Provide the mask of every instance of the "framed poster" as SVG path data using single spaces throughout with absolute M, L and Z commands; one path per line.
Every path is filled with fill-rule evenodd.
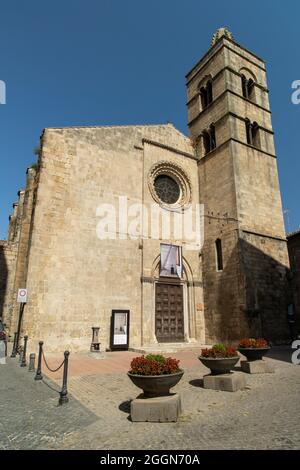
M 129 337 L 130 315 L 130 310 L 112 310 L 111 325 L 111 331 L 110 346 L 111 350 L 128 350 L 129 346 Z

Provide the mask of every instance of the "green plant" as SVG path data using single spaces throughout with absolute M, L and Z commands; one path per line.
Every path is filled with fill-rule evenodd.
M 163 355 L 159 354 L 150 354 L 144 357 L 146 358 L 146 359 L 150 361 L 156 361 L 161 363 L 165 363 L 166 359 Z
M 220 343 L 213 346 L 214 351 L 219 353 L 221 354 L 225 354 L 226 352 L 226 346 L 224 344 Z

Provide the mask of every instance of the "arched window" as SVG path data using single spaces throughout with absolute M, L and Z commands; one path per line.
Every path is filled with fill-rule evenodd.
M 203 140 L 204 152 L 205 156 L 207 154 L 216 148 L 216 143 L 215 126 L 212 124 L 209 129 L 208 131 L 204 131 L 202 135 L 203 135 Z
M 205 109 L 212 103 L 213 99 L 213 94 L 212 81 L 211 79 L 207 81 L 206 85 L 201 87 L 199 91 L 200 92 L 201 110 L 203 110 Z
M 253 100 L 254 96 L 253 97 L 254 93 L 254 81 L 250 78 L 247 83 L 247 92 L 248 98 L 249 100 Z
M 203 139 L 204 153 L 205 155 L 209 153 L 211 150 L 210 141 L 210 137 L 209 133 L 205 131 L 204 133 L 203 131 Z
M 202 110 L 203 110 L 208 106 L 207 91 L 205 87 L 201 87 L 200 91 L 201 105 Z
M 260 148 L 260 142 L 259 127 L 257 123 L 258 122 L 251 123 L 249 119 L 245 120 L 247 142 L 248 144 L 257 148 Z
M 258 148 L 260 148 L 260 140 L 259 131 L 259 127 L 256 121 L 252 125 L 252 145 Z
M 255 83 L 253 79 L 252 78 L 248 79 L 247 79 L 245 75 L 242 74 L 241 77 L 242 85 L 242 89 L 243 97 L 249 100 L 254 101 L 254 88 Z
M 246 135 L 247 143 L 250 145 L 252 145 L 252 136 L 251 123 L 249 119 L 246 119 L 245 123 L 246 129 Z
M 247 80 L 245 76 L 246 75 L 242 75 L 241 77 L 242 85 L 242 92 L 244 97 L 247 98 L 248 98 L 247 85 Z
M 216 139 L 215 130 L 215 126 L 212 124 L 210 127 L 210 140 L 211 150 L 214 150 L 216 147 Z
M 218 238 L 215 242 L 216 263 L 216 267 L 217 271 L 222 271 L 223 269 L 223 258 L 222 247 L 222 243 L 221 239 Z
M 212 84 L 212 80 L 209 80 L 207 83 L 206 89 L 207 91 L 207 101 L 208 105 L 212 103 L 213 99 L 213 93 Z

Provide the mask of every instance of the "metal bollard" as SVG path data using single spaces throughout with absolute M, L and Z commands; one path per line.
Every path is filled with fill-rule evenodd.
M 15 332 L 14 335 L 13 347 L 12 352 L 10 357 L 13 358 L 17 357 L 16 356 L 17 350 L 16 352 L 17 336 L 17 332 Z
M 60 405 L 61 405 L 68 402 L 69 401 L 68 396 L 67 384 L 68 374 L 68 360 L 70 352 L 69 351 L 65 351 L 64 354 L 64 361 L 63 380 L 62 389 L 60 393 L 59 404 Z
M 26 355 L 27 345 L 28 337 L 26 334 L 24 337 L 24 342 L 22 358 L 20 366 L 22 367 L 26 367 L 27 366 L 26 359 Z
M 10 357 L 16 357 L 17 351 L 17 334 L 18 334 L 15 330 L 14 337 L 14 342 L 13 349 L 11 353 Z
M 21 346 L 20 346 L 18 351 L 16 352 L 19 354 L 19 358 L 18 360 L 20 364 L 22 360 L 23 351 L 23 347 Z
M 34 372 L 35 370 L 35 353 L 31 353 L 29 357 L 29 366 L 28 371 L 30 372 Z
M 42 363 L 42 358 L 43 346 L 43 342 L 41 341 L 40 340 L 39 345 L 38 363 L 36 374 L 35 376 L 35 380 L 42 380 L 42 378 L 43 378 L 41 369 Z

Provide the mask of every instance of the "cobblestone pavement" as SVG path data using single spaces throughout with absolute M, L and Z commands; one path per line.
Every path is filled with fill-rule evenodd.
M 31 373 L 21 368 L 15 360 L 9 359 L 7 366 L 0 366 L 0 449 L 198 449 L 300 449 L 300 367 L 290 363 L 291 350 L 275 350 L 267 360 L 275 365 L 275 374 L 247 375 L 248 386 L 245 390 L 232 393 L 202 389 L 202 376 L 209 371 L 196 361 L 196 352 L 187 354 L 194 354 L 194 361 L 186 361 L 185 372 L 182 380 L 174 390 L 181 394 L 183 405 L 183 414 L 177 423 L 132 423 L 129 418 L 129 408 L 130 400 L 136 397 L 139 391 L 129 380 L 124 372 L 106 373 L 92 373 L 88 370 L 72 374 L 69 380 L 70 403 L 61 407 L 57 407 L 58 395 L 44 383 L 35 382 Z M 52 383 L 46 379 L 50 386 L 59 389 L 60 379 Z

